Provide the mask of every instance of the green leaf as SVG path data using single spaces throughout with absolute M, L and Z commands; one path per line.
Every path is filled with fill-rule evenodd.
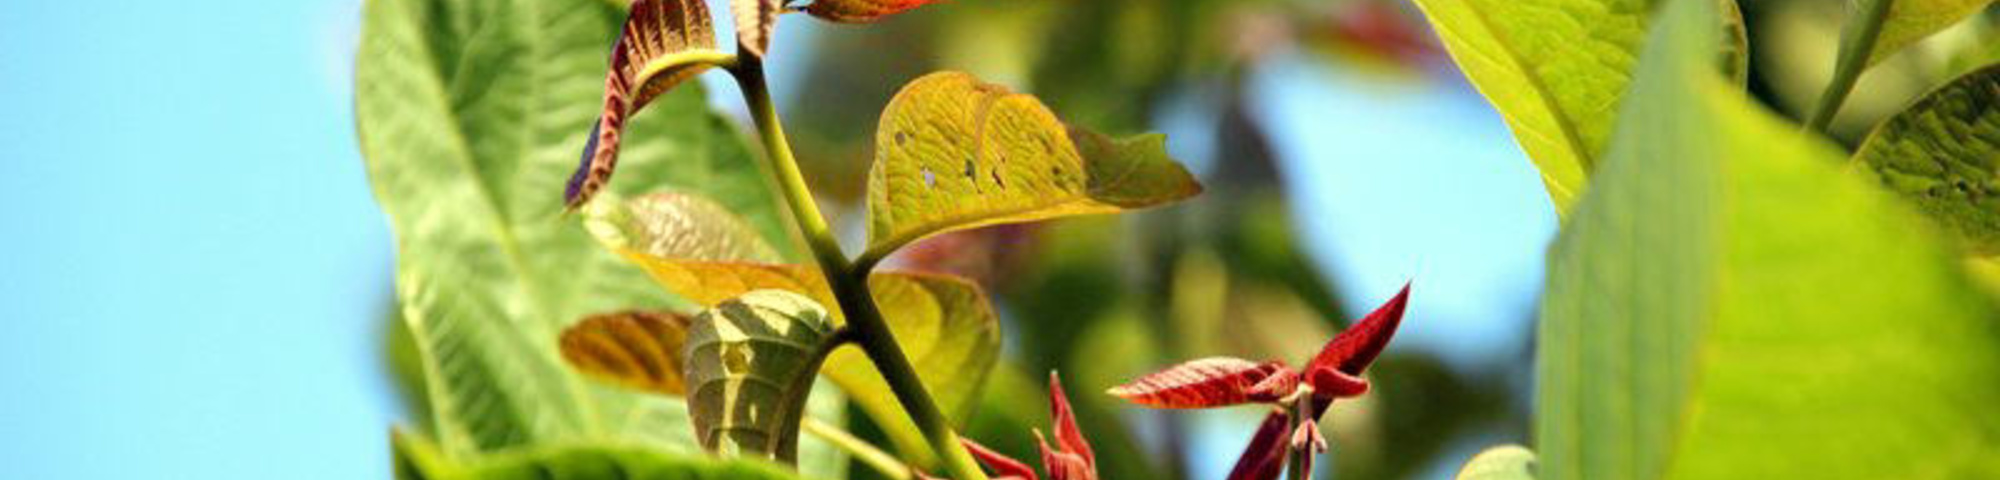
M 729 213 L 694 195 L 656 194 L 621 203 L 602 201 L 592 204 L 587 222 L 605 245 L 641 267 L 666 289 L 704 306 L 712 306 L 754 290 L 775 289 L 799 293 L 822 305 L 836 305 L 831 289 L 817 269 L 802 265 L 765 263 L 767 247 Z M 870 277 L 870 289 L 891 331 L 931 395 L 948 417 L 963 425 L 977 405 L 977 394 L 996 361 L 999 349 L 998 321 L 984 292 L 971 282 L 951 275 L 882 271 Z M 851 395 L 854 402 L 885 432 L 909 461 L 928 465 L 935 456 L 872 363 L 858 349 L 846 348 L 833 351 L 822 371 Z M 1117 149 L 1100 144 L 1089 148 Z M 1158 148 L 1158 142 L 1139 145 Z
M 567 444 L 508 451 L 466 462 L 455 463 L 443 458 L 436 445 L 419 435 L 398 430 L 392 433 L 397 479 L 402 480 L 642 480 L 743 479 L 785 480 L 799 478 L 776 465 L 751 459 L 720 460 L 697 455 L 674 454 L 622 445 L 600 444 Z
M 1629 82 L 1629 76 L 1656 0 L 1416 0 L 1461 70 L 1507 121 L 1520 145 L 1539 170 L 1558 214 L 1566 215 L 1585 186 L 1611 134 L 1611 126 Z M 1735 0 L 1716 0 L 1724 29 L 1733 42 L 1718 47 L 1724 65 L 1740 79 L 1747 71 L 1747 41 Z
M 1833 166 L 1840 153 L 1761 109 L 1714 74 L 1706 61 L 1717 40 L 1705 26 L 1714 13 L 1706 1 L 1674 2 L 1649 48 L 1598 177 L 1553 248 L 1538 342 L 1541 347 L 1536 435 L 1543 479 L 1600 478 L 1984 478 L 2000 473 L 1990 453 L 2000 447 L 2000 419 L 1989 410 L 2000 398 L 2000 335 L 1993 305 L 1964 277 L 1952 255 L 1888 196 Z
M 1987 254 L 2000 253 L 2000 107 L 2000 65 L 1992 65 L 1960 77 L 1931 92 L 1877 127 L 1853 156 L 1887 188 L 1898 193 L 1946 227 L 1958 233 L 1976 251 Z
M 819 366 L 836 342 L 830 317 L 822 306 L 799 294 L 778 290 L 755 290 L 702 312 L 691 324 L 682 351 L 690 414 L 703 447 L 730 457 L 745 455 L 793 463 L 796 459 L 799 427 Z
M 899 91 L 881 116 L 876 137 L 877 157 L 870 170 L 868 185 L 869 246 L 863 258 L 879 259 L 910 242 L 934 234 L 995 224 L 1024 222 L 1074 215 L 1108 213 L 1169 203 L 1198 194 L 1202 187 L 1164 152 L 1163 136 L 1149 135 L 1116 141 L 1068 129 L 1034 97 L 982 82 L 966 73 L 943 72 L 922 76 Z
M 1875 2 L 1890 2 L 1890 6 L 1874 46 L 1867 59 L 1866 64 L 1873 65 L 1911 45 L 1958 22 L 1990 5 L 1995 0 L 1859 0 L 1855 12 L 1867 11 L 1866 3 Z M 1859 20 L 1860 15 L 1854 15 L 1850 22 Z
M 556 350 L 558 329 L 587 314 L 631 308 L 663 308 L 665 301 L 640 272 L 597 247 L 585 229 L 558 219 L 563 205 L 545 193 L 564 182 L 595 116 L 606 64 L 604 47 L 615 35 L 622 12 L 595 0 L 380 0 L 367 2 L 356 70 L 357 133 L 377 199 L 389 217 L 398 252 L 396 288 L 402 316 L 416 345 L 431 414 L 428 430 L 448 457 L 461 461 L 481 452 L 580 439 L 607 439 L 669 449 L 694 450 L 683 404 L 586 382 L 560 363 Z M 772 223 L 756 223 L 764 231 L 780 231 L 775 207 L 738 132 L 707 109 L 698 88 L 683 88 L 659 98 L 649 113 L 632 119 L 649 134 L 626 141 L 627 181 L 621 189 L 630 195 L 668 182 L 727 200 L 726 207 Z
M 1514 445 L 1507 445 L 1487 449 L 1470 459 L 1455 476 L 1455 480 L 1535 480 L 1535 453 L 1526 448 Z
M 662 93 L 712 67 L 733 63 L 733 57 L 715 49 L 714 34 L 706 3 L 700 0 L 635 0 L 631 5 L 621 33 L 613 45 L 605 80 L 601 113 L 583 149 L 582 159 L 566 185 L 564 199 L 567 208 L 574 210 L 590 200 L 609 180 L 616 166 L 626 121 Z

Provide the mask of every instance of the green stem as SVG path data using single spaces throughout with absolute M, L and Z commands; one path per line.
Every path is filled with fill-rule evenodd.
M 916 478 L 913 471 L 894 456 L 838 427 L 807 417 L 801 424 L 803 430 L 847 452 L 882 475 L 892 480 L 911 480 Z
M 783 132 L 766 84 L 761 60 L 745 54 L 731 71 L 735 76 L 757 128 L 783 197 L 788 205 L 836 299 L 856 342 L 889 384 L 893 393 L 943 462 L 950 475 L 957 480 L 987 480 L 985 474 L 961 444 L 946 418 L 925 389 L 917 373 L 888 328 L 867 286 L 868 268 L 858 268 L 848 260 L 812 197 Z
M 1824 133 L 1866 68 L 1884 25 L 1887 14 L 1894 0 L 1864 0 L 1857 18 L 1851 18 L 1844 29 L 1833 76 L 1808 117 L 1805 126 L 1809 131 Z

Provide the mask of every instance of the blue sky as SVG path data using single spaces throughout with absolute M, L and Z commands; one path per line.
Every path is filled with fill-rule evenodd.
M 398 414 L 377 351 L 378 322 L 389 300 L 393 253 L 384 218 L 373 203 L 353 137 L 349 74 L 359 0 L 77 2 L 0 1 L 0 213 L 0 394 L 0 458 L 12 478 L 387 478 L 386 429 Z M 1513 342 L 1540 283 L 1540 253 L 1555 225 L 1533 172 L 1491 110 L 1461 84 L 1385 85 L 1295 58 L 1260 70 L 1258 104 L 1286 156 L 1308 243 L 1356 305 L 1371 305 L 1413 275 L 1419 283 L 1403 348 L 1471 351 L 1452 360 L 1469 362 Z M 804 31 L 779 36 L 796 44 Z

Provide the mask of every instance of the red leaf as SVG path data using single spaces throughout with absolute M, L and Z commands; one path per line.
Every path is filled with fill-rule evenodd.
M 1206 408 L 1232 405 L 1250 402 L 1274 401 L 1290 393 L 1296 384 L 1297 376 L 1291 369 L 1280 362 L 1257 363 L 1233 357 L 1208 357 L 1187 362 L 1141 377 L 1129 383 L 1111 388 L 1108 393 L 1135 403 L 1156 408 Z
M 1096 473 L 1091 460 L 1075 452 L 1052 449 L 1043 437 L 1041 431 L 1038 429 L 1033 431 L 1036 437 L 1044 468 L 1050 480 L 1096 480 Z M 1062 441 L 1059 437 L 1058 442 Z
M 565 208 L 573 212 L 605 186 L 615 169 L 621 136 L 627 119 L 664 92 L 716 65 L 709 62 L 668 62 L 659 66 L 652 63 L 681 53 L 715 49 L 713 29 L 705 1 L 694 0 L 636 0 L 630 5 L 628 16 L 612 49 L 603 98 L 603 109 L 583 150 L 579 165 L 565 186 Z
M 1275 411 L 1267 416 L 1254 435 L 1227 478 L 1231 480 L 1273 480 L 1277 478 L 1291 450 L 1287 444 L 1288 428 L 1290 422 L 1287 414 L 1281 411 Z
M 1034 471 L 1024 463 L 992 450 L 970 439 L 960 438 L 961 444 L 982 464 L 991 469 L 997 474 L 996 479 L 1014 478 L 1022 480 L 1039 480 Z
M 1337 335 L 1306 367 L 1304 371 L 1311 371 L 1316 368 L 1329 367 L 1351 376 L 1358 376 L 1379 355 L 1395 332 L 1403 316 L 1410 286 L 1406 283 L 1402 290 L 1394 297 L 1351 327 Z
M 847 23 L 865 23 L 875 21 L 887 16 L 897 14 L 930 3 L 936 0 L 817 0 L 803 8 L 810 15 L 826 20 Z
M 1090 477 L 1094 478 L 1094 453 L 1078 427 L 1072 410 L 1056 372 L 1051 371 L 1049 384 L 1052 422 L 1058 444 L 1063 451 L 1076 454 L 1093 473 Z M 1055 473 L 1051 465 L 1045 465 L 1053 477 Z
M 1315 395 L 1329 399 L 1359 396 L 1369 390 L 1369 384 L 1365 379 L 1344 373 L 1331 368 L 1321 367 L 1313 370 L 1306 381 L 1313 386 Z

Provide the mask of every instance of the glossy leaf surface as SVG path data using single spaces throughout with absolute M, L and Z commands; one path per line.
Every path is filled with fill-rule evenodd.
M 563 206 L 545 193 L 564 183 L 584 142 L 582 127 L 593 121 L 606 67 L 605 44 L 616 36 L 622 13 L 603 2 L 583 0 L 534 1 L 384 0 L 366 3 L 356 66 L 355 103 L 359 138 L 376 198 L 388 216 L 397 247 L 396 292 L 424 374 L 431 433 L 447 456 L 462 460 L 483 452 L 586 438 L 691 450 L 682 404 L 587 382 L 562 364 L 556 351 L 558 329 L 588 314 L 622 309 L 663 307 L 660 294 L 644 285 L 644 275 L 598 248 L 583 229 L 558 219 Z M 728 125 L 704 107 L 698 89 L 686 88 L 656 98 L 651 113 L 630 119 L 651 134 L 627 143 L 628 193 L 667 183 L 736 200 L 731 209 L 775 219 L 775 210 L 740 139 Z
M 2000 427 L 1989 406 L 2000 401 L 2000 356 L 1993 306 L 1961 274 L 1952 255 L 1889 196 L 1834 167 L 1840 153 L 1756 106 L 1714 73 L 1705 52 L 1713 52 L 1712 8 L 1704 1 L 1675 1 L 1652 41 L 1601 174 L 1553 248 L 1540 331 L 1539 408 L 1535 435 L 1543 478 L 1977 478 L 1996 474 L 1992 452 L 2000 443 L 1985 433 Z
M 1520 446 L 1508 445 L 1488 449 L 1471 458 L 1454 477 L 1455 480 L 1535 480 L 1536 459 L 1533 452 Z
M 795 461 L 800 421 L 821 362 L 834 344 L 832 321 L 823 307 L 799 294 L 777 290 L 755 290 L 702 312 L 692 321 L 682 349 L 690 415 L 702 446 L 727 456 L 740 455 L 773 459 L 788 463 Z
M 730 57 L 716 49 L 713 29 L 706 4 L 699 0 L 634 0 L 620 35 L 614 43 L 604 83 L 602 110 L 582 151 L 582 158 L 567 184 L 563 198 L 568 209 L 574 210 L 590 200 L 610 179 L 616 166 L 627 120 L 664 92 L 706 70 L 730 61 Z
M 1863 143 L 1853 156 L 1886 187 L 1917 205 L 1919 209 L 1966 240 L 1977 251 L 1990 254 L 2000 252 L 2000 65 L 1985 67 L 1958 78 L 1919 99 L 1907 109 L 1882 123 Z
M 1200 193 L 1201 187 L 1185 169 L 1165 154 L 1163 136 L 1151 135 L 1115 140 L 1069 128 L 1036 99 L 955 71 L 926 75 L 905 86 L 891 101 L 881 117 L 876 136 L 876 157 L 868 176 L 868 257 L 879 258 L 916 239 L 947 231 L 1076 215 L 1109 213 L 1172 202 Z
M 1536 166 L 1559 214 L 1566 215 L 1585 186 L 1609 138 L 1619 104 L 1628 87 L 1631 72 L 1656 2 L 1652 0 L 1416 0 L 1461 70 L 1504 118 L 1524 151 Z M 1719 0 L 1717 16 L 1734 41 L 1719 49 L 1723 62 L 1740 75 L 1747 72 L 1747 40 L 1735 0 Z
M 1229 357 L 1210 357 L 1190 361 L 1146 375 L 1125 384 L 1113 387 L 1107 393 L 1138 404 L 1156 408 L 1206 408 L 1232 405 L 1250 402 L 1266 402 L 1278 400 L 1275 396 L 1257 396 L 1256 387 L 1271 377 L 1290 374 L 1290 368 L 1277 361 L 1260 363 Z M 1283 388 L 1281 392 L 1274 388 L 1280 395 L 1291 392 L 1291 388 Z

